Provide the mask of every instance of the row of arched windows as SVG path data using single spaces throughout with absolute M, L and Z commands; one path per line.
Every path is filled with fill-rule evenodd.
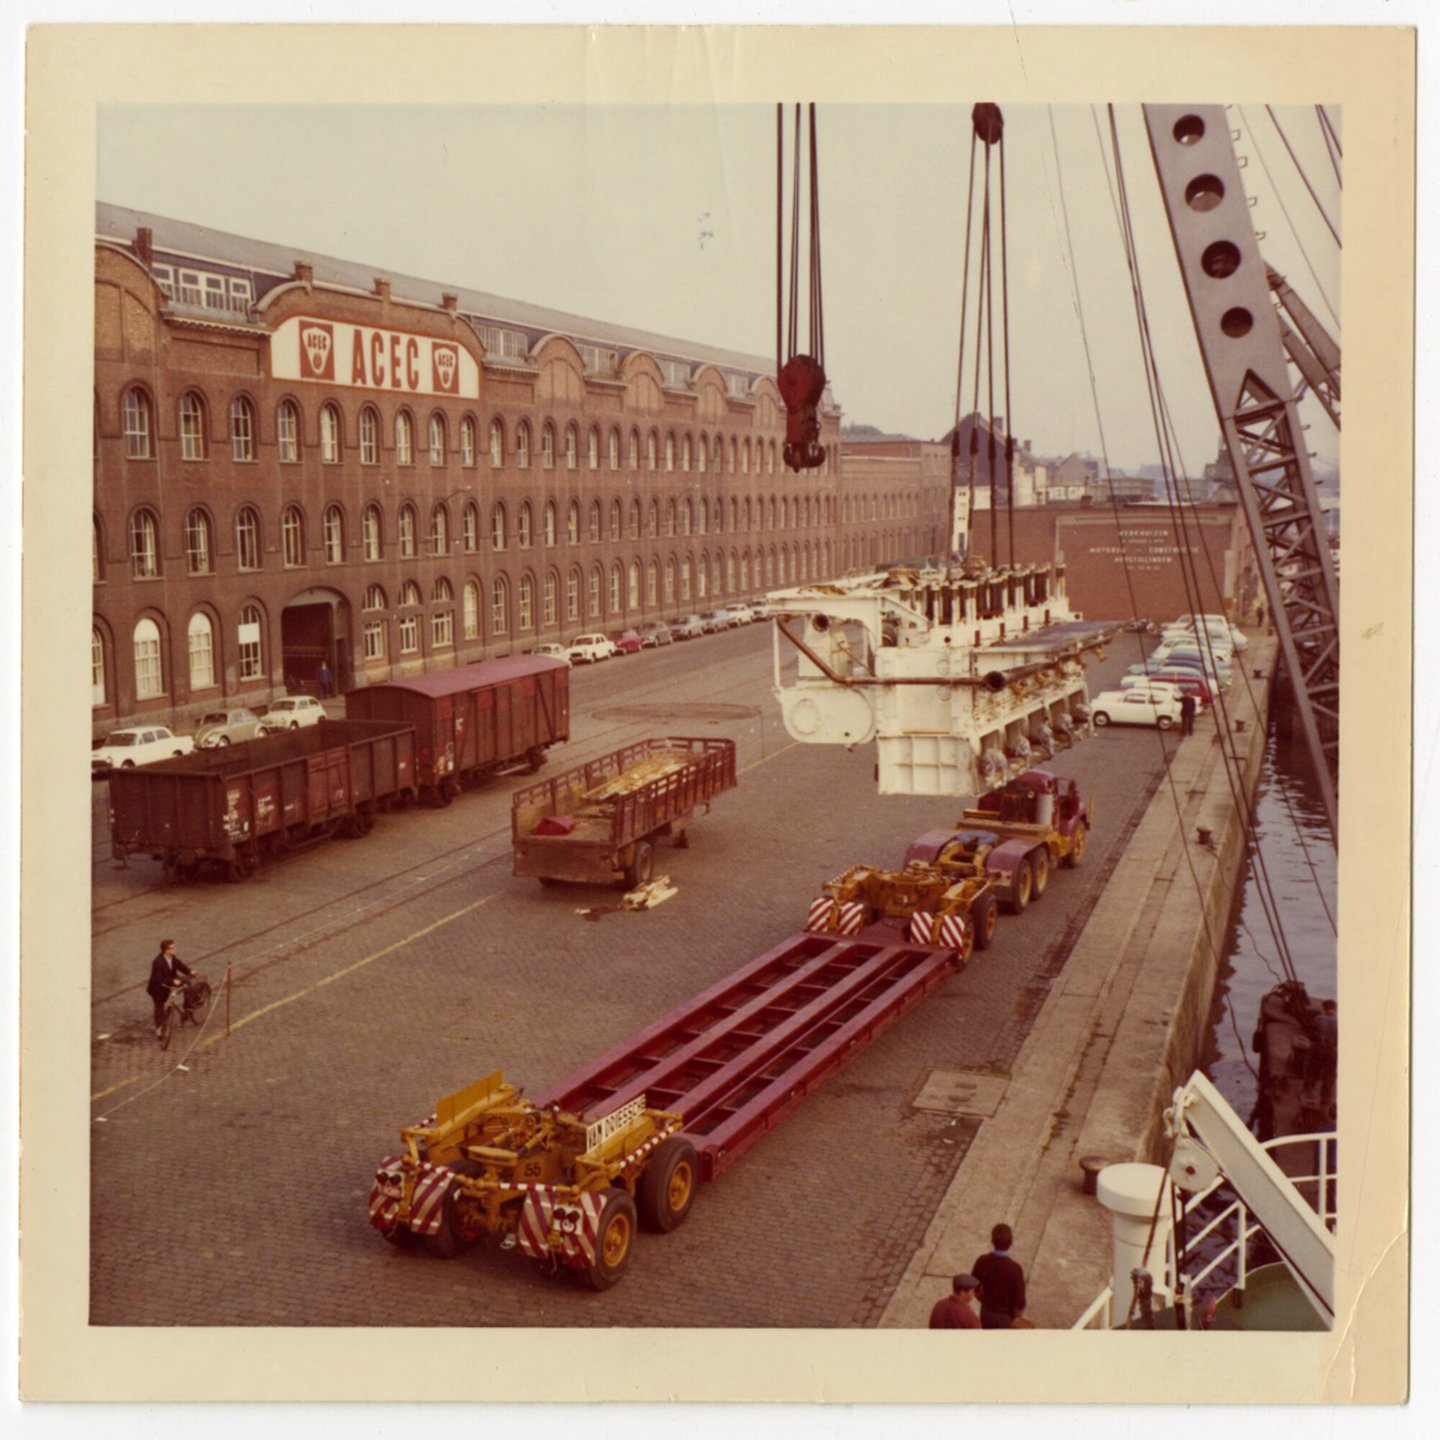
M 671 498 L 667 503 L 612 500 L 607 508 L 597 499 L 584 508 L 575 500 L 566 507 L 564 537 L 568 544 L 707 534 L 712 514 L 715 533 L 771 529 L 814 526 L 833 513 L 833 497 L 771 497 L 764 499 L 731 497 L 728 502 Z M 408 500 L 397 509 L 395 532 L 387 537 L 384 507 L 374 501 L 363 506 L 359 544 L 365 561 L 383 560 L 389 542 L 400 558 L 414 558 L 422 552 L 437 557 L 451 553 L 451 516 L 444 501 L 431 507 L 422 537 L 420 510 Z M 163 573 L 159 514 L 142 505 L 133 511 L 128 522 L 128 550 L 131 579 L 156 579 Z M 184 517 L 185 572 L 192 576 L 215 574 L 218 553 L 216 523 L 208 506 L 193 506 Z M 559 506 L 548 500 L 537 510 L 528 500 L 515 508 L 513 542 L 520 549 L 560 544 Z M 259 508 L 246 503 L 235 510 L 233 540 L 236 569 L 247 572 L 263 568 L 266 545 Z M 288 504 L 280 511 L 280 553 L 286 569 L 312 564 L 305 511 L 297 504 Z M 346 511 L 337 502 L 324 507 L 319 538 L 323 564 L 342 565 L 347 559 Z M 458 544 L 466 554 L 481 549 L 481 510 L 474 501 L 463 506 Z M 505 551 L 512 542 L 510 510 L 503 501 L 490 507 L 489 528 L 491 550 Z M 99 518 L 93 523 L 93 579 L 104 579 Z
M 698 473 L 773 474 L 780 468 L 777 441 L 687 432 L 610 428 L 591 425 L 583 432 L 575 421 L 560 428 L 550 419 L 541 423 L 537 434 L 527 419 L 510 427 L 498 416 L 490 420 L 486 434 L 486 451 L 491 467 L 559 469 Z M 348 446 L 354 445 L 361 465 L 379 465 L 387 439 L 396 465 L 416 463 L 418 421 L 408 408 L 397 411 L 387 437 L 381 415 L 372 404 L 361 407 L 353 436 L 346 436 L 344 417 L 337 402 L 327 401 L 320 406 L 315 440 L 322 463 L 341 464 Z M 152 399 L 145 387 L 132 383 L 121 397 L 126 458 L 141 460 L 155 458 L 156 441 Z M 202 392 L 190 388 L 178 401 L 178 430 L 182 459 L 200 461 L 211 455 L 213 425 L 208 404 Z M 233 397 L 225 420 L 232 461 L 255 461 L 258 441 L 255 406 L 247 396 Z M 305 442 L 298 403 L 284 398 L 276 408 L 275 441 L 280 463 L 298 463 Z M 438 409 L 427 417 L 423 433 L 425 455 L 432 466 L 444 466 L 452 455 L 448 417 Z M 464 415 L 457 424 L 456 447 L 461 466 L 476 466 L 478 429 L 474 415 Z M 833 446 L 824 471 L 834 473 Z
M 918 492 L 901 493 L 891 492 L 883 495 L 848 495 L 844 497 L 842 508 L 842 523 L 850 524 L 882 519 L 886 520 L 919 515 L 921 511 L 921 500 Z

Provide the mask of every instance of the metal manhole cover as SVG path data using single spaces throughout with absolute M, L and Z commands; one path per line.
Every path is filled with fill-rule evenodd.
M 973 1072 L 933 1069 L 912 1103 L 915 1108 L 943 1113 L 993 1117 L 1008 1085 L 1008 1077 Z
M 761 714 L 759 707 L 728 704 L 680 703 L 661 703 L 657 704 L 610 707 L 594 710 L 594 715 L 601 719 L 625 719 L 679 721 L 707 721 L 716 722 L 754 718 Z

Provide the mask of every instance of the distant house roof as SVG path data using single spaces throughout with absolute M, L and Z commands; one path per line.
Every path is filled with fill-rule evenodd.
M 389 279 L 394 297 L 441 307 L 443 294 L 456 294 L 460 312 L 503 326 L 510 326 L 540 335 L 557 332 L 582 342 L 679 358 L 761 376 L 774 373 L 774 358 L 738 352 L 577 315 L 458 284 L 415 277 L 372 265 L 319 254 L 301 248 L 234 235 L 215 228 L 97 201 L 97 237 L 129 244 L 142 226 L 151 230 L 153 251 L 218 264 L 273 278 L 276 284 L 293 279 L 296 260 L 312 265 L 315 282 L 371 293 L 376 276 Z M 257 298 L 269 287 L 257 284 Z

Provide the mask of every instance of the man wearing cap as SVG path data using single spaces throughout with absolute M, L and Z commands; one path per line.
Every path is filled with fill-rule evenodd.
M 980 1318 L 971 1305 L 980 1281 L 973 1274 L 963 1273 L 954 1276 L 952 1283 L 952 1294 L 936 1302 L 931 1312 L 928 1328 L 982 1328 Z

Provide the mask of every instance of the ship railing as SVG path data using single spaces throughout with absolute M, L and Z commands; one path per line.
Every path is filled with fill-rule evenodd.
M 1202 1285 L 1219 1273 L 1225 1281 L 1224 1289 L 1244 1292 L 1249 1275 L 1251 1242 L 1264 1234 L 1263 1226 L 1251 1220 L 1248 1206 L 1238 1197 L 1215 1214 L 1207 1217 L 1203 1227 L 1186 1237 L 1187 1254 L 1193 1254 L 1214 1237 L 1223 1239 L 1233 1224 L 1233 1233 L 1200 1269 L 1179 1275 L 1178 1287 L 1188 1311 Z M 1274 1157 L 1279 1151 L 1313 1151 L 1308 1173 L 1293 1173 L 1286 1163 L 1276 1160 L 1328 1229 L 1335 1228 L 1338 1196 L 1338 1138 L 1333 1131 L 1276 1137 L 1261 1146 Z M 1111 1329 L 1112 1282 L 1092 1302 L 1070 1329 Z M 1197 1214 L 1226 1184 L 1223 1176 L 1188 1200 L 1183 1211 L 1187 1219 Z M 1172 1237 L 1165 1274 L 1173 1290 L 1176 1272 Z M 1289 1162 L 1305 1168 L 1305 1160 Z

